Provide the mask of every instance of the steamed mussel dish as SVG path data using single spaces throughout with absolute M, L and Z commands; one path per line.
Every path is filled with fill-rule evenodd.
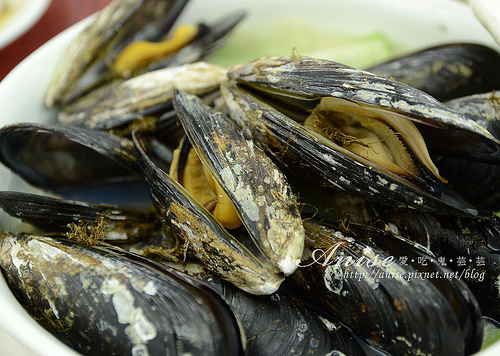
M 39 191 L 35 194 L 6 191 L 0 194 L 1 209 L 27 224 L 0 235 L 0 268 L 12 292 L 29 314 L 61 341 L 83 354 L 264 355 L 365 355 L 385 353 L 393 355 L 469 355 L 481 349 L 486 317 L 500 320 L 498 293 L 500 225 L 493 212 L 498 209 L 496 174 L 500 158 L 496 73 L 450 94 L 442 85 L 448 81 L 460 89 L 461 76 L 438 82 L 435 93 L 395 78 L 389 69 L 444 68 L 443 76 L 470 63 L 471 73 L 487 66 L 500 68 L 497 52 L 474 44 L 449 45 L 419 52 L 364 71 L 328 60 L 298 56 L 260 58 L 226 68 L 210 63 L 208 58 L 244 16 L 238 12 L 209 25 L 173 25 L 187 1 L 144 1 L 114 0 L 72 44 L 47 93 L 46 104 L 58 110 L 58 124 L 13 124 L 0 129 L 0 161 Z M 452 262 L 462 256 L 487 261 L 478 270 L 485 278 L 456 277 L 463 267 Z M 465 172 L 472 170 L 486 184 L 472 186 Z M 485 191 L 475 200 L 477 190 Z M 432 57 L 440 62 L 432 67 Z

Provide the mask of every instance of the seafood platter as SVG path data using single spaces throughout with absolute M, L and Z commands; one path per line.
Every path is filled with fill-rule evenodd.
M 500 84 L 500 48 L 465 2 L 441 0 L 313 1 L 280 1 L 113 0 L 106 8 L 63 32 L 27 58 L 0 83 L 0 232 L 0 328 L 37 355 L 462 355 L 495 355 L 498 351 L 500 312 L 500 191 Z

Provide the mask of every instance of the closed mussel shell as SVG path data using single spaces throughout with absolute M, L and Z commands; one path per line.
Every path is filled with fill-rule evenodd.
M 347 328 L 338 323 L 319 317 L 297 300 L 282 291 L 278 291 L 268 296 L 257 296 L 246 292 L 206 272 L 202 266 L 196 263 L 190 262 L 182 264 L 168 264 L 171 266 L 208 283 L 230 305 L 240 321 L 247 337 L 246 355 L 266 356 L 279 355 L 324 355 L 334 350 L 347 355 L 365 356 L 365 352 L 357 340 Z
M 493 90 L 493 91 L 479 93 L 472 95 L 464 96 L 444 102 L 446 106 L 469 117 L 477 123 L 485 128 L 495 137 L 500 137 L 500 94 Z
M 495 211 L 500 209 L 500 165 L 496 163 L 478 161 L 465 158 L 459 153 L 448 152 L 449 154 L 442 154 L 437 156 L 435 160 L 436 164 L 440 171 L 448 180 L 453 189 L 469 201 L 482 208 Z M 496 137 L 500 137 L 500 94 L 493 92 L 478 94 L 458 98 L 444 103 L 449 107 L 468 116 L 480 125 L 486 128 L 490 133 Z
M 466 353 L 466 339 L 470 341 L 468 331 L 464 331 L 462 321 L 457 315 L 449 299 L 431 282 L 418 276 L 418 271 L 408 265 L 400 264 L 394 257 L 370 243 L 356 240 L 357 236 L 342 229 L 337 229 L 312 221 L 305 221 L 307 236 L 305 254 L 302 262 L 295 274 L 288 281 L 285 288 L 320 312 L 333 315 L 359 335 L 365 338 L 374 346 L 380 347 L 392 354 L 454 354 L 458 355 Z M 478 346 L 476 337 L 480 338 L 482 333 L 473 333 L 474 349 Z
M 479 304 L 475 297 L 464 281 L 456 278 L 453 270 L 438 261 L 431 251 L 418 243 L 385 230 L 381 230 L 373 226 L 366 226 L 352 223 L 348 225 L 348 230 L 356 237 L 357 241 L 363 241 L 374 245 L 381 250 L 395 257 L 399 263 L 404 263 L 416 270 L 415 278 L 422 276 L 436 287 L 449 302 L 459 322 L 461 329 L 461 335 L 465 342 L 465 353 L 469 354 L 479 350 L 483 340 L 483 322 Z M 317 219 L 323 224 L 333 228 L 339 228 L 343 224 L 338 220 L 326 218 Z
M 87 248 L 41 236 L 11 235 L 5 232 L 0 239 L 0 263 L 4 275 L 15 296 L 30 314 L 57 337 L 83 354 L 122 355 L 242 355 L 243 351 L 240 331 L 237 320 L 225 302 L 215 293 L 200 283 L 161 269 L 123 252 L 115 252 L 101 248 Z
M 483 219 L 470 219 L 440 216 L 402 209 L 388 209 L 376 207 L 373 214 L 373 220 L 379 220 L 390 226 L 400 235 L 424 245 L 438 257 L 442 259 L 445 265 L 456 272 L 455 277 L 464 281 L 473 293 L 481 308 L 482 314 L 496 320 L 500 319 L 500 293 L 498 283 L 498 279 L 500 275 L 500 223 L 497 218 Z
M 491 48 L 479 44 L 467 43 L 450 43 L 420 50 L 372 67 L 368 71 L 382 74 L 387 77 L 412 86 L 426 92 L 440 101 L 446 101 L 456 98 L 485 92 L 499 88 L 500 78 L 500 54 Z
M 0 129 L 0 161 L 23 179 L 34 186 L 71 199 L 109 203 L 120 202 L 121 204 L 141 206 L 150 205 L 147 187 L 138 171 L 136 154 L 132 141 L 108 133 L 80 128 L 33 124 L 11 124 Z M 118 197 L 112 194 L 124 187 L 128 187 L 129 194 L 124 195 L 120 192 Z M 106 187 L 106 194 L 100 189 Z
M 279 292 L 275 293 L 270 296 L 255 296 L 236 289 L 234 286 L 213 279 L 208 282 L 215 288 L 232 307 L 235 313 L 240 319 L 248 339 L 247 350 L 247 355 L 271 356 L 276 355 L 323 355 L 334 350 L 347 355 L 365 355 L 363 349 L 344 326 L 334 324 L 326 320 L 322 321 L 315 313 L 303 306 L 285 293 Z M 332 326 L 330 331 L 326 325 Z

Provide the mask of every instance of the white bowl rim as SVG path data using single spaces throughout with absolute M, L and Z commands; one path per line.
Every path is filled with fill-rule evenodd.
M 21 6 L 16 11 L 11 18 L 0 27 L 0 49 L 10 44 L 30 29 L 44 14 L 50 4 L 51 0 L 23 0 Z

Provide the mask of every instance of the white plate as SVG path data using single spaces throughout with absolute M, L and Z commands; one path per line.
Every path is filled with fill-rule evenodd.
M 304 20 L 325 36 L 332 36 L 349 33 L 353 36 L 360 36 L 377 31 L 382 31 L 393 43 L 398 53 L 441 43 L 455 41 L 482 43 L 500 49 L 494 40 L 475 18 L 471 10 L 465 3 L 452 0 L 318 0 L 305 2 L 301 0 L 250 1 L 216 0 L 207 1 L 193 0 L 188 6 L 181 19 L 192 22 L 204 19 L 213 20 L 233 10 L 245 8 L 250 12 L 242 25 L 236 30 L 240 33 L 250 32 L 266 42 L 266 29 L 268 25 L 284 14 L 301 20 L 298 25 Z M 43 100 L 45 91 L 60 58 L 70 41 L 83 27 L 85 23 L 79 23 L 62 33 L 37 50 L 16 67 L 0 84 L 0 107 L 2 111 L 0 125 L 18 122 L 32 122 L 47 123 L 55 119 L 55 111 L 44 109 Z M 73 352 L 40 327 L 28 315 L 15 300 L 2 278 L 0 280 L 0 329 L 4 330 L 26 348 L 39 355 L 69 355 Z M 10 174 L 4 167 L 0 165 L 0 188 L 8 190 L 33 190 L 29 186 Z M 13 229 L 18 223 L 0 212 L 0 230 Z M 482 355 L 500 355 L 500 346 L 490 350 Z M 289 52 L 276 54 L 290 54 L 294 44 L 292 39 Z
M 49 5 L 51 0 L 18 0 L 19 5 L 14 9 L 11 15 L 7 19 L 0 21 L 0 49 L 6 46 L 28 31 L 40 18 L 45 12 Z

